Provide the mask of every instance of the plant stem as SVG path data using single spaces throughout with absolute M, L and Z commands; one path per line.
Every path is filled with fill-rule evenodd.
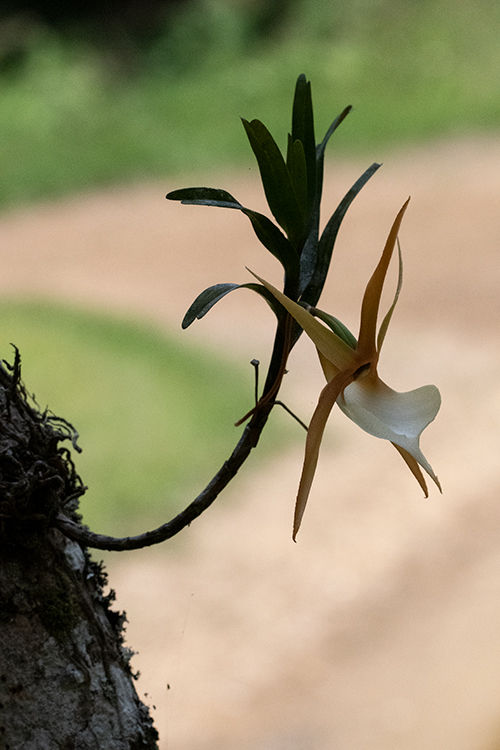
M 273 350 L 262 397 L 253 409 L 243 419 L 251 417 L 231 455 L 224 463 L 209 483 L 187 507 L 171 520 L 155 529 L 136 536 L 119 538 L 94 533 L 87 528 L 74 522 L 60 512 L 56 517 L 55 526 L 68 537 L 88 547 L 112 551 L 134 550 L 158 544 L 176 535 L 204 512 L 216 499 L 234 477 L 258 442 L 275 402 L 285 370 L 287 359 L 293 345 L 291 337 L 291 317 L 287 315 L 278 325 L 274 342 Z

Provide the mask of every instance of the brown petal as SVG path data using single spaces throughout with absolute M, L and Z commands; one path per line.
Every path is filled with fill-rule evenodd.
M 376 331 L 379 306 L 384 283 L 402 220 L 410 199 L 408 199 L 400 210 L 392 226 L 380 260 L 366 288 L 362 303 L 360 327 L 357 350 L 363 359 L 373 362 L 376 358 Z
M 313 480 L 318 460 L 321 443 L 325 427 L 330 413 L 340 393 L 353 379 L 351 373 L 339 372 L 323 389 L 319 398 L 318 404 L 311 419 L 307 435 L 304 461 L 295 508 L 292 540 L 295 541 L 305 509 Z

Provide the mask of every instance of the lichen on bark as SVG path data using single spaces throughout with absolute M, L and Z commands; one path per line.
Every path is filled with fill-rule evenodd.
M 19 354 L 16 349 L 14 365 L 0 363 L 0 750 L 155 750 L 158 737 L 147 708 L 138 698 L 129 662 L 131 653 L 123 644 L 124 614 L 112 611 L 113 592 L 104 595 L 106 576 L 101 564 L 92 561 L 87 550 L 54 527 L 54 519 L 60 511 L 77 521 L 78 501 L 85 489 L 75 469 L 67 444 L 77 449 L 77 434 L 70 423 L 38 408 L 21 383 Z

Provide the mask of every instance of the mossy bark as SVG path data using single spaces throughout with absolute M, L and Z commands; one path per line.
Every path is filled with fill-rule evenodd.
M 84 490 L 63 441 L 76 439 L 71 425 L 46 413 L 41 413 L 31 404 L 21 383 L 18 354 L 12 369 L 0 365 L 0 750 L 153 750 L 157 748 L 157 735 L 147 708 L 138 698 L 129 664 L 130 653 L 123 645 L 123 616 L 109 608 L 113 595 L 102 595 L 106 578 L 101 565 L 94 563 L 85 549 L 53 527 L 54 518 L 60 510 L 75 518 L 78 499 Z

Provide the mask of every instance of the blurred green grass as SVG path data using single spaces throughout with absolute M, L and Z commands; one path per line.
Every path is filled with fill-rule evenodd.
M 46 303 L 24 302 L 1 302 L 0 307 L 1 325 L 0 348 L 4 360 L 13 361 L 12 341 L 21 351 L 23 380 L 42 410 L 48 406 L 53 413 L 70 421 L 78 431 L 81 454 L 72 453 L 78 472 L 89 489 L 80 502 L 83 519 L 93 530 L 114 535 L 139 533 L 166 521 L 195 497 L 229 455 L 241 433 L 233 424 L 253 403 L 253 370 L 249 367 L 240 371 L 234 363 L 191 347 L 149 326 Z
M 496 73 L 500 68 L 500 5 L 494 0 L 421 0 L 412 4 L 406 0 L 340 0 L 289 0 L 283 19 L 271 36 L 254 38 L 251 27 L 250 4 L 224 0 L 195 0 L 180 8 L 165 32 L 138 57 L 133 72 L 118 72 L 105 65 L 96 50 L 46 31 L 34 35 L 22 66 L 2 73 L 0 83 L 0 206 L 124 181 L 253 164 L 252 156 L 238 117 L 262 119 L 282 143 L 289 126 L 292 94 L 296 77 L 302 71 L 312 80 L 318 138 L 347 103 L 356 108 L 336 135 L 332 148 L 343 153 L 367 152 L 369 158 L 378 158 L 380 147 L 463 133 L 496 130 L 500 123 L 500 99 Z
M 336 115 L 349 103 L 356 108 L 332 139 L 331 153 L 366 155 L 368 162 L 380 159 L 386 149 L 438 137 L 499 131 L 500 99 L 496 72 L 500 69 L 500 5 L 494 0 L 336 0 L 286 0 L 284 15 L 271 34 L 259 36 L 252 31 L 251 4 L 229 0 L 193 0 L 180 8 L 167 29 L 136 59 L 132 70 L 116 70 L 91 43 L 40 29 L 33 33 L 20 65 L 3 66 L 0 43 L 0 208 L 150 177 L 180 176 L 180 187 L 188 183 L 190 172 L 209 174 L 227 168 L 256 166 L 238 117 L 262 119 L 283 146 L 290 124 L 292 95 L 296 78 L 303 71 L 312 82 L 318 140 Z M 251 373 L 206 352 L 186 348 L 178 339 L 137 324 L 46 304 L 2 302 L 1 342 L 2 357 L 9 359 L 9 341 L 21 347 L 24 377 L 40 404 L 74 423 L 81 435 L 82 455 L 76 457 L 78 470 L 90 488 L 81 505 L 85 521 L 101 533 L 130 534 L 162 523 L 196 494 L 232 449 L 237 436 L 232 423 L 247 410 L 252 394 Z M 272 427 L 264 441 L 274 444 Z

